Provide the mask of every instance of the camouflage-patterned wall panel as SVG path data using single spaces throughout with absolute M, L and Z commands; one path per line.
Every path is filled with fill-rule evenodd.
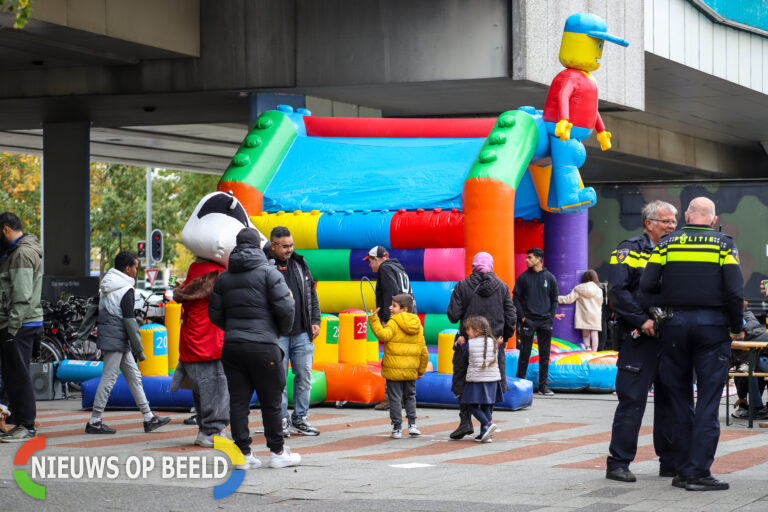
M 684 223 L 683 212 L 692 198 L 705 195 L 715 202 L 718 216 L 718 226 L 722 225 L 722 231 L 733 237 L 738 247 L 745 284 L 745 297 L 752 300 L 760 297 L 759 284 L 762 279 L 768 279 L 768 182 L 741 182 L 737 183 L 702 183 L 694 185 L 673 184 L 625 185 L 595 185 L 598 197 L 597 204 L 589 210 L 589 267 L 597 270 L 602 281 L 608 278 L 608 260 L 610 252 L 623 240 L 642 233 L 641 208 L 647 202 L 659 199 L 670 203 L 679 209 L 679 226 Z

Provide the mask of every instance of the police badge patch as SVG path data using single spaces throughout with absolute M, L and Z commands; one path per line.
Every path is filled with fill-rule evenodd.
M 626 248 L 622 249 L 617 250 L 617 260 L 619 263 L 623 263 L 626 258 L 628 257 L 630 250 Z
M 740 264 L 739 252 L 737 248 L 733 248 L 732 250 L 732 254 L 736 261 Z

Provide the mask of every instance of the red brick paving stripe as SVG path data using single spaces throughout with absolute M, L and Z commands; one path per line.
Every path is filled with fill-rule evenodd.
M 48 419 L 64 417 L 70 417 L 86 415 L 90 416 L 91 410 L 84 410 L 82 411 L 67 411 L 69 412 L 58 411 L 52 414 L 37 414 L 36 419 L 41 422 Z
M 161 440 L 174 439 L 187 436 L 195 436 L 198 431 L 197 427 L 165 431 L 165 430 L 149 433 L 145 433 L 130 435 L 120 435 L 120 432 L 114 435 L 94 435 L 90 437 L 99 437 L 94 440 L 54 445 L 57 447 L 92 448 L 129 444 Z M 78 431 L 85 435 L 83 430 Z
M 463 441 L 456 441 L 436 442 L 408 449 L 401 450 L 380 454 L 375 454 L 351 457 L 351 459 L 370 460 L 391 460 L 405 458 L 435 455 L 457 451 L 477 446 L 474 441 L 470 436 Z M 506 430 L 494 435 L 494 439 L 514 439 L 526 437 L 532 435 L 569 429 L 583 426 L 586 424 L 570 423 L 550 423 L 543 425 Z
M 378 418 L 373 420 L 353 421 L 344 421 L 340 423 L 333 423 L 329 425 L 322 425 L 318 426 L 321 432 L 335 432 L 340 430 L 366 427 L 382 425 L 388 425 L 389 415 L 385 418 Z M 203 450 L 210 449 L 192 445 L 190 440 L 190 444 L 181 445 L 156 448 L 152 448 L 145 451 L 152 451 L 173 453 L 189 451 L 193 451 L 197 449 Z M 248 425 L 252 431 L 257 428 L 264 428 L 261 422 L 250 421 Z M 341 414 L 328 414 L 322 419 L 345 418 L 348 416 Z M 308 450 L 314 450 L 314 447 L 305 447 L 300 449 L 300 453 L 316 453 Z M 254 452 L 261 455 L 270 455 L 266 450 L 262 452 L 254 448 Z M 250 437 L 253 439 L 254 437 L 263 438 L 263 434 L 258 434 Z M 340 449 L 335 447 L 326 451 L 337 451 Z M 261 445 L 261 442 L 254 439 L 254 443 Z M 297 440 L 305 436 L 296 435 Z M 352 450 L 353 448 L 339 448 Z M 454 423 L 446 423 L 449 426 Z M 360 436 L 363 437 L 372 437 L 370 436 Z M 386 440 L 390 438 L 382 438 Z
M 389 415 L 385 417 L 377 418 L 378 419 L 356 421 L 348 422 L 344 421 L 339 423 L 335 423 L 317 427 L 321 430 L 321 434 L 324 432 L 332 432 L 355 428 L 362 428 L 372 426 L 389 426 Z
M 51 427 L 78 424 L 83 423 L 83 428 L 90 418 L 90 411 L 86 418 L 78 419 L 54 421 L 53 422 L 45 421 L 41 421 L 39 428 L 45 429 Z M 142 414 L 137 411 L 131 412 L 133 413 L 118 416 L 112 415 L 104 415 L 103 418 L 104 423 L 109 424 L 113 422 L 133 419 L 141 422 Z M 172 418 L 187 417 L 187 414 L 172 414 L 166 414 Z M 49 435 L 42 431 L 42 435 Z M 165 416 L 165 413 L 160 415 Z
M 768 446 L 752 447 L 725 455 L 716 458 L 711 468 L 712 473 L 716 475 L 721 474 L 726 474 L 742 470 L 765 463 L 768 459 Z
M 464 464 L 478 464 L 487 465 L 518 461 L 541 457 L 583 446 L 599 443 L 610 442 L 611 432 L 604 432 L 590 435 L 581 436 L 555 441 L 534 444 L 496 453 L 491 453 L 481 456 L 469 458 L 451 460 L 446 462 Z M 639 435 L 644 435 L 652 432 L 652 427 L 642 427 Z
M 193 440 L 191 436 L 188 444 L 175 446 L 145 449 L 144 451 L 148 451 L 170 453 L 179 453 L 194 452 L 207 450 L 211 450 L 214 448 L 207 447 L 203 447 L 192 444 Z
M 323 453 L 354 450 L 361 448 L 375 446 L 384 443 L 398 441 L 386 436 L 382 436 L 369 435 L 347 438 L 319 445 L 296 448 L 296 451 L 302 455 L 306 454 Z
M 605 456 L 584 461 L 580 461 L 566 464 L 556 465 L 555 468 L 584 469 L 605 469 L 607 452 Z M 657 458 L 653 444 L 639 446 L 633 463 L 648 461 Z M 721 430 L 720 442 L 725 442 L 759 434 L 761 432 L 748 432 L 733 430 Z M 732 472 L 730 471 L 720 471 L 723 472 Z M 720 459 L 716 459 L 715 463 Z M 643 430 L 640 434 L 643 435 Z

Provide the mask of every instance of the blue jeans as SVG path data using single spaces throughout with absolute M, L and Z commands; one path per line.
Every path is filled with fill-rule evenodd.
M 754 382 L 750 384 L 749 390 L 750 394 L 750 399 L 749 401 L 756 410 L 763 407 L 762 397 L 758 385 L 757 378 L 753 378 Z M 757 360 L 754 372 L 768 372 L 768 356 L 760 356 Z
M 294 407 L 290 420 L 295 423 L 308 415 L 311 386 L 311 370 L 313 362 L 314 346 L 307 333 L 302 333 L 297 335 L 282 336 L 278 338 L 278 343 L 285 356 L 283 360 L 284 369 L 287 377 L 289 360 L 295 377 L 293 383 L 293 393 Z M 282 417 L 288 420 L 288 399 L 286 386 L 283 390 L 282 399 Z

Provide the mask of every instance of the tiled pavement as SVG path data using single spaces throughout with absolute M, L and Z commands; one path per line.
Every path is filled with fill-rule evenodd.
M 652 406 L 647 409 L 636 461 L 632 468 L 638 476 L 637 484 L 615 483 L 604 478 L 604 463 L 616 399 L 613 395 L 559 394 L 554 397 L 535 398 L 533 407 L 517 412 L 497 411 L 494 418 L 502 429 L 490 444 L 449 440 L 448 434 L 457 424 L 456 410 L 418 408 L 421 437 L 391 440 L 388 413 L 365 408 L 312 407 L 309 419 L 322 431 L 319 437 L 294 436 L 286 442 L 304 458 L 299 468 L 250 470 L 236 495 L 214 502 L 211 488 L 225 480 L 161 479 L 159 472 L 132 481 L 122 474 L 117 479 L 92 481 L 37 480 L 48 487 L 46 502 L 37 502 L 21 493 L 13 478 L 13 458 L 19 446 L 0 443 L 0 509 L 25 510 L 33 505 L 53 509 L 109 510 L 129 508 L 122 496 L 131 496 L 147 510 L 184 510 L 187 502 L 200 509 L 242 509 L 244 503 L 272 510 L 422 510 L 625 511 L 676 510 L 733 511 L 768 511 L 768 429 L 746 429 L 742 421 L 723 429 L 713 472 L 731 483 L 730 491 L 694 493 L 671 487 L 670 480 L 657 477 L 658 463 L 652 448 Z M 192 445 L 196 428 L 181 424 L 188 414 L 172 413 L 172 424 L 151 434 L 144 434 L 139 412 L 119 411 L 105 413 L 105 422 L 119 431 L 114 436 L 88 436 L 82 431 L 89 414 L 79 409 L 79 400 L 39 402 L 40 434 L 46 437 L 45 455 L 117 455 L 122 463 L 131 455 L 159 457 L 191 454 L 212 457 L 222 453 Z M 268 461 L 263 435 L 254 435 L 254 451 L 264 462 Z M 259 410 L 252 411 L 251 426 L 256 431 L 260 426 Z M 144 496 L 156 496 L 151 503 L 143 503 Z

